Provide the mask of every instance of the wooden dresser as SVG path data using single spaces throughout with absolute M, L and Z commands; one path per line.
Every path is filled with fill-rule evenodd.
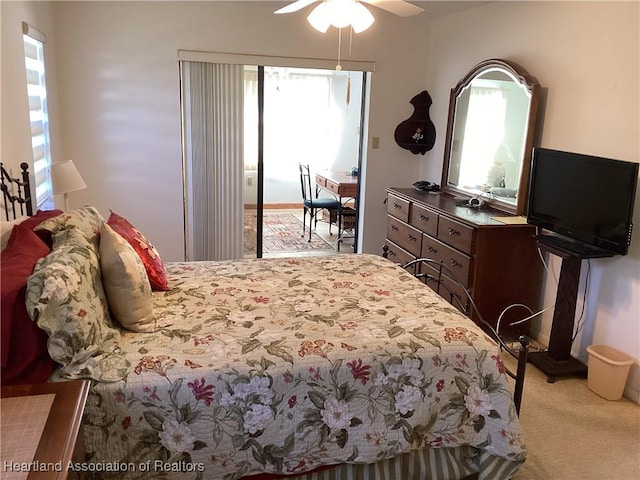
M 420 257 L 441 261 L 454 272 L 456 277 L 469 288 L 482 317 L 494 327 L 502 311 L 511 304 L 525 304 L 535 312 L 539 306 L 542 265 L 538 255 L 534 238 L 535 228 L 526 224 L 509 222 L 519 218 L 491 208 L 474 209 L 459 205 L 461 199 L 445 193 L 422 192 L 411 188 L 388 188 L 387 193 L 387 229 L 385 249 L 388 259 L 401 264 Z M 529 321 L 515 328 L 508 328 L 508 324 L 527 315 L 527 311 L 520 307 L 510 309 L 500 322 L 500 333 L 513 334 L 529 332 Z M 426 281 L 436 292 L 440 288 L 437 282 Z M 441 281 L 451 288 L 453 284 L 445 275 Z

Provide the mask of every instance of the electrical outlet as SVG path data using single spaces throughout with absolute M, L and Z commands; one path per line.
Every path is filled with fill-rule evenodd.
M 253 182 L 253 178 L 250 176 L 248 176 L 247 179 L 247 186 L 252 186 Z
M 380 138 L 378 137 L 372 137 L 372 149 L 378 149 L 379 147 L 379 142 Z

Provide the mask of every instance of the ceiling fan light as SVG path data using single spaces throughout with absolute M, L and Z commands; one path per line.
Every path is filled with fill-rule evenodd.
M 355 33 L 359 33 L 366 30 L 374 23 L 375 19 L 368 9 L 358 2 L 357 1 L 354 5 L 352 12 L 352 20 L 351 24 L 353 29 Z
M 307 20 L 314 28 L 322 33 L 326 33 L 331 23 L 330 15 L 331 13 L 330 9 L 327 4 L 323 1 L 308 15 Z
M 353 0 L 327 0 L 326 4 L 329 15 L 331 25 L 337 28 L 343 28 L 349 26 L 352 22 L 355 4 L 357 3 Z

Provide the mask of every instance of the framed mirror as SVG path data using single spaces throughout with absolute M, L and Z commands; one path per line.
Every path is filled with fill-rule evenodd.
M 442 182 L 442 188 L 445 192 L 469 198 L 479 196 L 488 204 L 500 210 L 518 215 L 525 214 L 531 155 L 537 118 L 539 86 L 536 80 L 517 64 L 498 59 L 490 59 L 477 64 L 451 91 L 448 122 L 445 146 Z

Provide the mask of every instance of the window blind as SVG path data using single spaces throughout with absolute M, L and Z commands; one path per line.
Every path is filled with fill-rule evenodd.
M 182 107 L 184 163 L 186 247 L 186 257 L 187 261 L 239 259 L 243 257 L 244 244 L 243 165 L 243 77 L 243 65 L 225 65 L 196 62 L 181 62 Z
M 34 181 L 36 204 L 36 208 L 52 207 L 52 186 L 50 170 L 51 161 L 47 98 L 45 75 L 44 48 L 45 35 L 23 22 L 23 35 L 26 76 L 33 160 Z

